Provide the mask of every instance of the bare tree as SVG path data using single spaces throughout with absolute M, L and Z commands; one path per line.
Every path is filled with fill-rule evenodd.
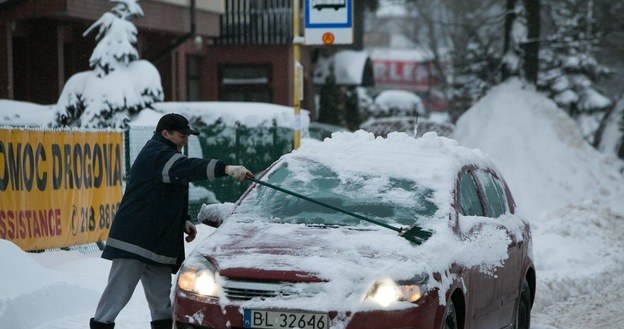
M 501 28 L 504 22 L 505 5 L 496 0 L 472 0 L 458 1 L 452 0 L 430 1 L 406 0 L 405 5 L 410 20 L 401 23 L 403 35 L 410 37 L 413 43 L 427 47 L 433 55 L 436 74 L 443 83 L 443 90 L 449 102 L 449 110 L 455 119 L 466 110 L 492 86 L 502 81 L 500 71 L 504 36 Z

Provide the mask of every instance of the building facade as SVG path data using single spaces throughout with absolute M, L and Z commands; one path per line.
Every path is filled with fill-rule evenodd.
M 160 73 L 166 101 L 255 101 L 289 105 L 293 104 L 292 0 L 141 0 L 144 17 L 131 21 L 138 29 L 137 49 L 141 58 L 151 61 Z M 75 73 L 90 70 L 89 59 L 95 46 L 95 33 L 83 36 L 88 27 L 113 7 L 113 3 L 103 0 L 0 0 L 0 99 L 10 99 L 45 104 L 55 104 L 67 80 Z M 311 49 L 302 47 L 301 60 L 304 67 L 304 98 L 300 106 L 313 110 L 311 74 Z

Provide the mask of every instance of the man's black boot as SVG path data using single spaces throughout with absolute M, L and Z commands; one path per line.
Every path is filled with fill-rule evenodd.
M 115 323 L 103 323 L 95 321 L 94 318 L 91 318 L 90 321 L 90 329 L 114 329 Z
M 171 329 L 173 325 L 173 320 L 171 319 L 165 319 L 161 320 L 151 321 L 151 328 L 154 329 Z

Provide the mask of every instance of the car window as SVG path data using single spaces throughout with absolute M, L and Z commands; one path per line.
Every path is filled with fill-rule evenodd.
M 460 210 L 461 214 L 468 216 L 483 216 L 484 212 L 481 203 L 478 193 L 477 187 L 473 177 L 470 172 L 464 172 L 461 178 L 460 183 Z
M 495 176 L 491 173 L 483 170 L 477 170 L 477 176 L 482 185 L 483 186 L 486 198 L 486 203 L 489 211 L 490 217 L 496 218 L 505 213 L 508 209 L 507 204 L 507 199 L 504 191 L 502 182 Z
M 342 177 L 327 167 L 308 160 L 305 165 L 282 165 L 270 174 L 266 182 L 309 197 L 321 202 L 373 219 L 390 224 L 406 225 L 411 226 L 421 219 L 432 217 L 438 208 L 432 201 L 434 191 L 422 187 L 412 181 L 381 176 L 377 177 L 350 175 Z M 272 222 L 309 224 L 316 225 L 369 225 L 368 222 L 264 186 L 257 186 L 254 193 L 250 193 L 241 204 L 241 211 L 253 212 Z

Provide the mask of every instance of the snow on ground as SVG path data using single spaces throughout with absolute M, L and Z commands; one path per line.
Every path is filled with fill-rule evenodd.
M 7 125 L 39 126 L 46 126 L 54 120 L 54 111 L 57 105 L 42 105 L 19 101 L 0 99 L 0 126 Z
M 530 220 L 533 228 L 535 257 L 538 283 L 536 300 L 533 311 L 533 329 L 620 328 L 624 320 L 624 294 L 620 288 L 624 286 L 624 258 L 622 254 L 624 230 L 624 179 L 619 171 L 623 162 L 594 150 L 585 144 L 571 121 L 558 110 L 553 103 L 517 81 L 511 81 L 496 88 L 466 113 L 457 124 L 455 138 L 463 145 L 483 150 L 492 158 L 506 178 L 520 208 Z M 64 329 L 85 328 L 106 283 L 110 262 L 100 259 L 99 252 L 57 251 L 41 253 L 25 253 L 8 241 L 0 240 L 0 263 L 9 265 L 0 267 L 0 323 L 7 328 Z M 117 328 L 126 329 L 148 328 L 149 312 L 140 284 L 132 299 L 117 319 Z M 213 229 L 200 225 L 198 241 L 208 237 Z M 187 247 L 187 253 L 195 246 L 194 242 Z

